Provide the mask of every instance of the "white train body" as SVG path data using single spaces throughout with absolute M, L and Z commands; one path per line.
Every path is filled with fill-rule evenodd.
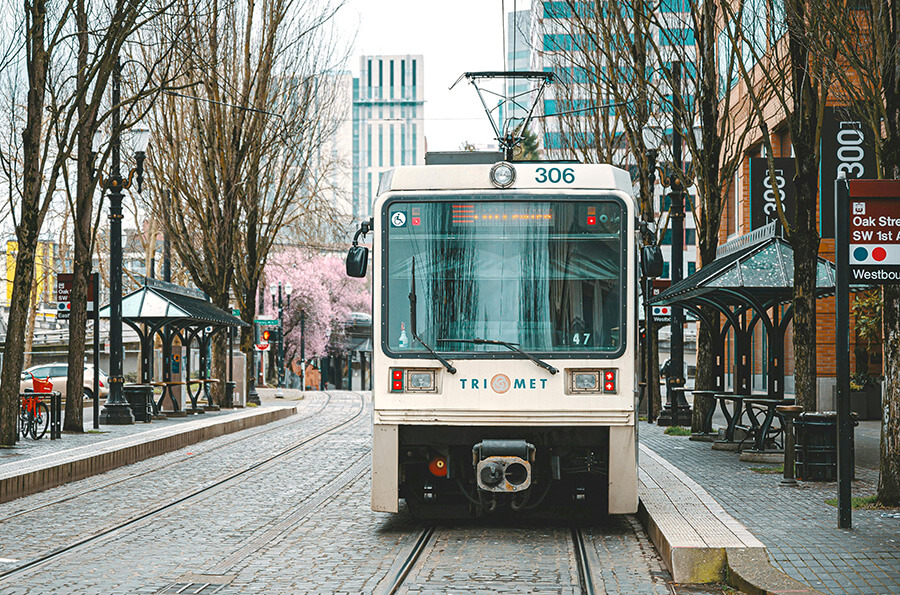
M 418 515 L 477 514 L 510 508 L 518 512 L 542 505 L 583 506 L 595 513 L 634 513 L 637 509 L 636 391 L 637 319 L 636 209 L 627 172 L 610 166 L 555 163 L 399 167 L 384 176 L 374 210 L 373 277 L 373 383 L 374 417 L 372 509 L 396 513 L 403 498 Z

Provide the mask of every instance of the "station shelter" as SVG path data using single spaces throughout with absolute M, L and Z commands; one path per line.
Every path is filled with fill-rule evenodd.
M 178 415 L 187 412 L 197 412 L 215 408 L 210 395 L 210 384 L 225 382 L 227 405 L 234 389 L 234 364 L 233 359 L 235 328 L 248 325 L 240 319 L 212 304 L 206 294 L 197 290 L 145 277 L 143 286 L 122 298 L 122 320 L 137 333 L 140 341 L 140 374 L 139 381 L 142 386 L 151 386 L 161 391 L 154 395 L 151 403 L 154 414 Z M 210 378 L 210 348 L 213 338 L 219 333 L 227 333 L 229 341 L 227 379 Z M 162 377 L 154 379 L 154 342 L 158 338 L 162 346 Z M 195 345 L 199 352 L 199 370 L 191 371 L 192 349 Z M 109 305 L 100 310 L 100 318 L 109 318 Z M 203 410 L 198 405 L 201 398 L 207 400 Z M 186 406 L 185 395 L 190 402 L 190 408 Z
M 754 334 L 760 329 L 764 340 L 762 364 L 763 390 L 771 399 L 783 399 L 786 391 L 785 373 L 786 369 L 785 342 L 793 315 L 792 300 L 793 278 L 793 251 L 788 241 L 781 237 L 775 221 L 748 234 L 738 237 L 719 247 L 716 259 L 649 300 L 650 305 L 680 306 L 708 324 L 714 331 L 713 356 L 716 386 L 702 388 L 718 391 L 732 390 L 737 394 L 749 395 L 753 389 Z M 834 264 L 819 256 L 817 266 L 816 296 L 820 298 L 834 294 L 835 274 Z M 710 318 L 700 306 L 711 306 L 719 315 Z

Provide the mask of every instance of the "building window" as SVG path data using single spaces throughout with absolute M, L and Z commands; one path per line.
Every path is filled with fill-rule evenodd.
M 383 167 L 384 163 L 383 156 L 384 145 L 383 132 L 383 126 L 379 124 L 378 131 L 379 154 L 378 165 L 379 167 Z
M 395 164 L 395 159 L 394 155 L 395 149 L 395 143 L 394 126 L 390 124 L 389 131 L 389 164 L 392 168 Z
M 370 167 L 372 166 L 372 126 L 368 124 L 367 129 L 367 166 Z
M 368 59 L 367 66 L 367 81 L 368 81 L 367 85 L 370 89 L 372 86 L 372 61 Z
M 414 122 L 412 125 L 412 153 L 411 160 L 413 165 L 416 165 L 417 159 L 417 126 Z
M 415 89 L 417 85 L 417 60 L 413 59 L 412 62 L 412 67 L 411 74 L 412 80 L 413 94 L 415 97 Z
M 401 145 L 400 153 L 401 157 L 401 165 L 406 165 L 406 129 L 405 125 L 401 125 L 400 139 Z
M 389 67 L 389 75 L 390 93 L 390 97 L 394 99 L 394 60 L 390 60 Z

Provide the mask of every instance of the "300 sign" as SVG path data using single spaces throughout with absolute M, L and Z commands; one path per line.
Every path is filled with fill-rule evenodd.
M 775 169 L 774 184 L 771 176 L 767 174 L 763 181 L 763 185 L 765 189 L 763 196 L 764 202 L 763 207 L 763 211 L 768 219 L 775 219 L 777 216 L 776 194 L 774 189 L 776 186 L 783 201 L 785 184 L 786 184 L 785 177 L 782 169 Z
M 865 151 L 863 144 L 865 139 L 859 122 L 842 121 L 837 136 L 837 156 L 838 162 L 837 173 L 843 172 L 848 179 L 861 178 L 865 172 L 865 167 L 863 163 L 865 156 Z
M 575 180 L 574 168 L 566 168 L 562 169 L 554 167 L 550 168 L 539 167 L 536 171 L 536 175 L 535 180 L 539 183 L 549 183 L 556 184 L 562 182 L 569 184 L 573 183 Z

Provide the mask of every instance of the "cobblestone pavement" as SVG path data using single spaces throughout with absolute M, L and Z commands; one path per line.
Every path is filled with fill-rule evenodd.
M 137 518 L 144 512 L 211 484 L 342 420 L 351 419 L 363 404 L 357 392 L 307 393 L 299 416 L 223 437 L 15 501 L 0 506 L 0 571 L 59 549 L 109 528 L 110 533 L 46 562 L 0 580 L 0 594 L 73 593 L 168 593 L 188 585 L 225 585 L 218 593 L 369 593 L 385 578 L 400 554 L 416 540 L 419 528 L 408 514 L 373 513 L 369 508 L 370 398 L 365 398 L 365 411 L 348 424 L 311 441 L 290 454 L 256 468 L 244 479 L 230 481 L 150 518 Z M 496 560 L 498 542 L 515 552 L 516 571 L 506 576 L 508 583 L 442 555 L 442 573 L 430 575 L 444 583 L 421 583 L 421 592 L 444 592 L 454 578 L 453 592 L 492 592 L 507 583 L 508 591 L 539 590 L 562 593 L 573 592 L 571 550 L 542 536 L 560 532 L 557 528 L 477 528 L 475 537 L 447 548 L 475 559 Z M 596 571 L 609 593 L 666 593 L 669 578 L 634 517 L 617 517 L 607 525 L 583 529 L 598 559 Z M 125 529 L 113 529 L 126 520 L 134 520 Z
M 472 526 L 439 527 L 404 583 L 400 593 L 513 593 L 532 592 L 581 593 L 574 547 L 569 528 L 546 525 L 495 525 L 480 523 Z M 585 542 L 593 550 L 589 552 L 589 562 L 595 584 L 607 593 L 640 594 L 667 594 L 671 592 L 667 584 L 671 579 L 634 517 L 616 517 L 601 526 L 585 528 Z
M 835 482 L 801 482 L 798 488 L 787 488 L 779 486 L 780 476 L 755 473 L 751 468 L 765 465 L 740 462 L 737 453 L 711 450 L 709 443 L 690 442 L 687 438 L 663 435 L 664 428 L 642 422 L 639 427 L 640 440 L 700 484 L 733 516 L 767 546 L 771 563 L 788 575 L 826 593 L 877 594 L 900 593 L 900 515 L 893 515 L 897 511 L 854 510 L 852 530 L 837 529 L 837 509 L 824 502 L 838 496 Z M 872 495 L 875 491 L 878 473 L 857 466 L 857 481 L 853 482 L 853 495 Z

